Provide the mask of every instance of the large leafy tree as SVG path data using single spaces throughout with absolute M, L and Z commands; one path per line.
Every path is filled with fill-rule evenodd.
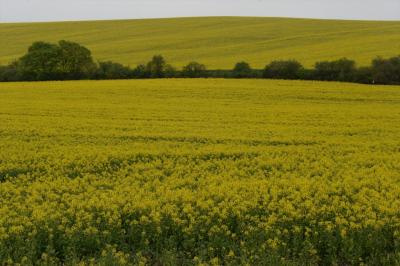
M 27 53 L 22 57 L 20 59 L 18 63 L 18 68 L 23 80 L 48 80 L 57 79 L 60 77 L 59 64 L 61 53 L 60 48 L 56 45 L 44 42 L 34 42 L 29 48 Z
M 88 49 L 76 43 L 67 41 L 60 41 L 58 45 L 45 42 L 35 42 L 29 47 L 28 51 L 18 62 L 18 71 L 21 76 L 22 80 L 47 80 L 70 79 L 78 79 L 87 78 L 96 70 L 96 65 L 93 60 L 91 53 Z
M 146 68 L 148 73 L 151 78 L 163 78 L 165 75 L 165 73 L 167 65 L 165 59 L 160 55 L 155 55 L 150 62 L 149 61 Z
M 63 40 L 59 42 L 60 55 L 59 62 L 59 67 L 62 74 L 64 78 L 69 79 L 81 79 L 89 76 L 95 71 L 96 67 L 91 54 L 90 50 L 83 46 L 77 43 Z

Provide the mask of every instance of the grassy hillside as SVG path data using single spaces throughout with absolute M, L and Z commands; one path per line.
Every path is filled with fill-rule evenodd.
M 313 82 L 262 80 L 153 80 L 22 83 L 0 83 L 0 265 L 77 265 L 79 261 L 92 262 L 85 265 L 196 265 L 206 261 L 210 265 L 297 265 L 399 265 L 400 199 L 400 123 L 400 92 L 399 87 Z
M 362 64 L 368 64 L 376 55 L 389 56 L 400 54 L 400 22 L 347 21 L 271 18 L 219 17 L 210 18 L 189 18 L 110 21 L 50 23 L 0 24 L 0 63 L 6 63 L 22 55 L 30 43 L 37 40 L 54 41 L 61 39 L 76 41 L 88 46 L 94 53 L 95 58 L 103 60 L 113 60 L 127 64 L 134 65 L 145 62 L 151 56 L 156 53 L 164 54 L 170 62 L 178 66 L 186 63 L 191 60 L 196 60 L 204 63 L 210 68 L 229 68 L 236 62 L 240 60 L 249 61 L 253 66 L 260 67 L 272 59 L 285 59 L 294 58 L 309 66 L 318 60 L 327 59 L 335 59 L 345 56 L 355 59 Z

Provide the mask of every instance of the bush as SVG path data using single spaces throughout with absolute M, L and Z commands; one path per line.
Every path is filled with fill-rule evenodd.
M 164 77 L 167 78 L 172 78 L 176 77 L 178 72 L 177 71 L 172 65 L 168 64 L 167 63 L 164 69 Z
M 315 78 L 315 70 L 313 69 L 309 69 L 303 68 L 299 70 L 298 75 L 298 79 L 303 80 L 314 80 Z
M 303 69 L 303 67 L 298 61 L 294 60 L 288 60 L 286 61 L 274 61 L 269 64 L 265 68 L 263 76 L 266 78 L 287 79 L 299 79 L 301 72 Z
M 167 66 L 165 59 L 160 55 L 155 55 L 150 62 L 148 62 L 146 69 L 146 71 L 149 75 L 149 77 L 154 78 L 161 78 L 165 77 L 166 66 Z
M 148 73 L 145 65 L 141 64 L 142 65 L 138 65 L 133 71 L 132 74 L 133 78 L 143 79 L 145 78 L 149 78 L 150 76 L 150 74 Z
M 249 78 L 254 77 L 254 74 L 252 69 L 248 63 L 243 61 L 242 62 L 238 62 L 235 66 L 232 73 L 233 77 L 238 78 Z
M 383 59 L 379 57 L 373 60 L 372 65 L 372 74 L 373 82 L 379 84 L 400 84 L 400 56 L 396 56 L 398 57 L 394 57 L 387 59 Z
M 194 78 L 204 77 L 206 72 L 206 66 L 197 62 L 190 62 L 189 64 L 183 67 L 182 74 L 183 77 Z
M 206 70 L 205 73 L 205 77 L 212 78 L 233 78 L 232 71 L 233 70 Z
M 18 63 L 19 62 L 15 61 L 14 62 L 6 66 L 0 66 L 0 82 L 5 82 L 16 81 L 20 80 L 20 75 L 18 71 Z
M 194 78 L 204 77 L 217 78 L 262 78 L 315 80 L 355 82 L 369 84 L 400 84 L 400 56 L 385 59 L 378 57 L 372 61 L 372 66 L 357 68 L 355 61 L 344 58 L 338 60 L 317 62 L 314 69 L 306 69 L 297 60 L 287 60 L 273 61 L 263 69 L 252 69 L 249 63 L 242 61 L 237 63 L 232 70 L 207 70 L 204 65 L 194 61 L 183 67 L 182 71 L 178 71 L 172 66 L 168 64 L 162 55 L 156 55 L 145 65 L 139 65 L 134 69 L 111 61 L 99 62 L 97 66 L 94 62 L 90 50 L 77 43 L 63 40 L 55 44 L 39 41 L 32 44 L 28 49 L 27 53 L 18 60 L 6 66 L 0 66 L 0 81 L 27 81 L 62 80 L 98 79 L 159 78 L 177 78 L 181 77 Z
M 356 70 L 355 78 L 354 81 L 358 83 L 368 84 L 372 84 L 373 82 L 373 72 L 371 67 L 361 67 Z
M 95 78 L 98 79 L 127 79 L 133 76 L 132 70 L 128 67 L 118 63 L 115 63 L 111 61 L 106 61 L 108 62 L 99 62 L 99 66 L 95 74 Z
M 344 58 L 334 61 L 328 61 L 316 62 L 315 67 L 314 78 L 318 80 L 333 81 L 348 81 L 346 82 L 354 81 L 356 74 L 356 65 L 354 61 Z

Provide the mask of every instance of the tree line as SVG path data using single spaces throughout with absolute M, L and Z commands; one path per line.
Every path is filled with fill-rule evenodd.
M 89 49 L 77 43 L 63 40 L 55 44 L 44 42 L 36 42 L 31 45 L 25 55 L 6 66 L 0 66 L 0 81 L 46 81 L 50 80 L 113 79 L 177 78 L 256 78 L 336 81 L 352 82 L 368 84 L 400 84 L 400 56 L 386 59 L 379 57 L 373 60 L 371 65 L 366 67 L 357 67 L 355 61 L 344 58 L 338 60 L 317 62 L 312 69 L 305 68 L 302 64 L 295 60 L 279 60 L 271 62 L 263 69 L 254 69 L 246 62 L 238 62 L 231 70 L 208 70 L 205 65 L 197 62 L 191 62 L 179 70 L 167 63 L 163 56 L 159 55 L 154 56 L 148 63 L 139 65 L 134 68 L 110 61 L 103 61 L 95 62 Z

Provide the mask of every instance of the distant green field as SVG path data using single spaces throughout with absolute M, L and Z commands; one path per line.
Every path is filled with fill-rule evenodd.
M 41 40 L 54 42 L 63 39 L 79 42 L 87 46 L 93 51 L 96 58 L 102 60 L 114 60 L 125 64 L 134 65 L 145 62 L 154 54 L 163 54 L 173 65 L 180 66 L 192 60 L 200 61 L 210 68 L 230 68 L 236 61 L 245 60 L 249 62 L 255 67 L 262 67 L 271 60 L 278 59 L 297 59 L 307 66 L 312 66 L 316 60 L 335 59 L 345 56 L 357 60 L 362 66 L 370 63 L 371 59 L 379 55 L 384 56 L 392 56 L 400 54 L 400 22 L 348 21 L 272 18 L 222 17 L 203 18 L 156 19 L 140 20 L 76 22 L 15 24 L 0 24 L 0 63 L 4 64 L 21 56 L 33 41 Z
M 0 83 L 0 265 L 354 265 L 399 265 L 400 259 L 400 88 L 395 86 L 371 86 L 341 83 L 263 80 L 167 79 L 157 80 Z

